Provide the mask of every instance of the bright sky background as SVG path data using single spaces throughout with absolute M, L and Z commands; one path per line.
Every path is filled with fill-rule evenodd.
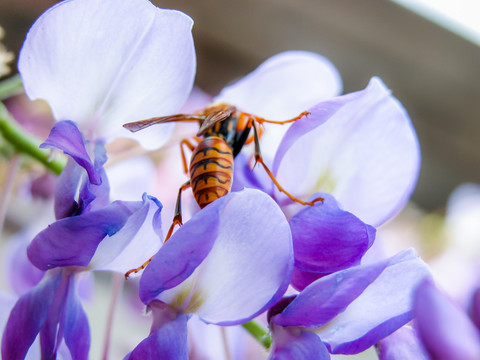
M 480 0 L 392 0 L 395 2 L 408 8 L 429 19 L 462 36 L 475 43 L 480 45 Z

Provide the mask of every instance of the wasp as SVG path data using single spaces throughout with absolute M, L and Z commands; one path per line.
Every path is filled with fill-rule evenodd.
M 260 151 L 259 138 L 261 133 L 258 127 L 264 123 L 284 124 L 293 122 L 310 113 L 304 112 L 290 120 L 278 121 L 269 120 L 240 111 L 234 106 L 226 104 L 217 104 L 206 107 L 202 112 L 195 114 L 180 114 L 153 118 L 129 123 L 122 125 L 133 133 L 153 125 L 171 122 L 185 122 L 198 121 L 199 129 L 195 137 L 197 141 L 196 145 L 186 139 L 181 140 L 180 145 L 184 171 L 189 174 L 189 180 L 180 187 L 177 198 L 174 218 L 164 241 L 170 238 L 176 225 L 182 226 L 181 196 L 182 192 L 191 187 L 193 194 L 198 205 L 201 209 L 217 199 L 226 195 L 230 192 L 232 184 L 234 159 L 240 152 L 244 145 L 254 141 L 255 149 L 255 162 L 263 166 L 268 175 L 279 190 L 287 195 L 290 199 L 303 205 L 312 205 L 318 201 L 323 201 L 323 198 L 317 198 L 309 202 L 303 201 L 293 196 L 280 185 L 273 174 L 264 162 Z M 125 278 L 145 268 L 151 260 L 151 258 L 138 268 L 130 270 L 125 274 Z M 189 168 L 186 161 L 185 146 L 192 152 Z M 253 128 L 253 138 L 250 134 Z

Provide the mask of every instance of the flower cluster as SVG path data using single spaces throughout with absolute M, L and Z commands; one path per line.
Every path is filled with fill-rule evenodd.
M 126 122 L 178 113 L 190 94 L 195 72 L 195 55 L 191 32 L 192 20 L 180 11 L 159 9 L 146 0 L 73 0 L 59 3 L 41 16 L 29 31 L 19 58 L 19 67 L 27 96 L 47 100 L 57 121 L 42 147 L 61 150 L 69 159 L 57 182 L 54 203 L 55 221 L 35 236 L 26 251 L 29 261 L 41 271 L 42 279 L 19 297 L 8 316 L 2 338 L 2 358 L 24 359 L 33 343 L 38 340 L 42 358 L 53 358 L 62 353 L 76 360 L 89 357 L 90 335 L 88 320 L 80 301 L 79 281 L 96 269 L 123 273 L 138 266 L 155 253 L 139 277 L 138 296 L 152 317 L 151 332 L 124 356 L 128 359 L 184 359 L 206 350 L 196 349 L 188 329 L 194 317 L 205 323 L 224 327 L 243 324 L 247 329 L 258 316 L 270 328 L 257 337 L 270 348 L 268 359 L 329 359 L 331 354 L 355 354 L 366 350 L 411 321 L 414 315 L 414 295 L 418 286 L 431 276 L 428 267 L 411 248 L 387 258 L 375 250 L 376 228 L 394 216 L 407 202 L 417 180 L 420 163 L 418 140 L 406 111 L 380 79 L 373 77 L 365 89 L 341 96 L 341 78 L 333 65 L 320 55 L 304 51 L 288 51 L 271 57 L 243 79 L 227 87 L 211 100 L 215 104 L 229 104 L 250 117 L 254 131 L 255 157 L 259 159 L 257 126 L 264 126 L 260 140 L 265 170 L 258 166 L 252 170 L 248 146 L 235 157 L 232 191 L 201 209 L 192 204 L 192 216 L 164 242 L 161 217 L 162 203 L 146 193 L 137 201 L 111 201 L 109 181 L 104 167 L 106 160 L 105 143 L 121 137 L 132 137 L 147 149 L 158 148 L 172 136 L 173 124 L 162 124 L 132 135 L 121 127 Z M 301 205 L 295 199 L 323 199 L 311 205 Z M 271 122 L 294 119 L 290 125 L 267 124 Z

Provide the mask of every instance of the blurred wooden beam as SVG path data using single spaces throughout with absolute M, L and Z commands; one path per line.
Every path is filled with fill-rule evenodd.
M 465 181 L 480 182 L 480 126 L 478 106 L 480 102 L 480 47 L 391 2 L 380 0 L 329 0 L 242 0 L 204 0 L 200 2 L 185 0 L 164 0 L 156 2 L 161 6 L 181 9 L 195 19 L 194 32 L 199 53 L 197 83 L 208 90 L 217 91 L 227 82 L 249 71 L 269 56 L 284 50 L 299 49 L 315 51 L 331 59 L 341 72 L 346 92 L 363 89 L 372 75 L 379 75 L 408 109 L 420 138 L 423 156 L 423 165 L 414 200 L 428 209 L 442 206 L 455 186 Z

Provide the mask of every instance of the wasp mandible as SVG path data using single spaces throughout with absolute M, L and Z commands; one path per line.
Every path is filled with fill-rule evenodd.
M 224 196 L 230 192 L 232 184 L 234 159 L 239 153 L 245 144 L 254 141 L 255 149 L 255 161 L 263 166 L 268 175 L 279 190 L 287 195 L 290 199 L 303 205 L 311 205 L 324 199 L 320 197 L 309 202 L 303 201 L 293 196 L 280 185 L 273 174 L 264 162 L 260 150 L 258 125 L 265 123 L 284 124 L 295 121 L 310 113 L 304 112 L 290 120 L 280 121 L 267 120 L 263 118 L 239 111 L 235 106 L 224 104 L 217 104 L 206 107 L 200 114 L 180 114 L 153 118 L 129 123 L 122 125 L 133 133 L 153 125 L 171 122 L 181 122 L 198 121 L 200 126 L 195 138 L 199 143 L 195 145 L 187 139 L 183 139 L 180 143 L 181 154 L 185 173 L 189 173 L 190 179 L 180 187 L 177 198 L 174 218 L 164 241 L 170 238 L 176 225 L 182 225 L 181 196 L 183 191 L 191 187 L 196 201 L 200 208 L 203 208 L 217 199 Z M 135 273 L 146 267 L 151 260 L 151 258 L 138 268 L 130 270 L 124 275 L 126 279 L 131 273 Z M 188 169 L 185 152 L 185 146 L 192 152 L 190 164 Z M 253 128 L 253 137 L 249 135 Z

